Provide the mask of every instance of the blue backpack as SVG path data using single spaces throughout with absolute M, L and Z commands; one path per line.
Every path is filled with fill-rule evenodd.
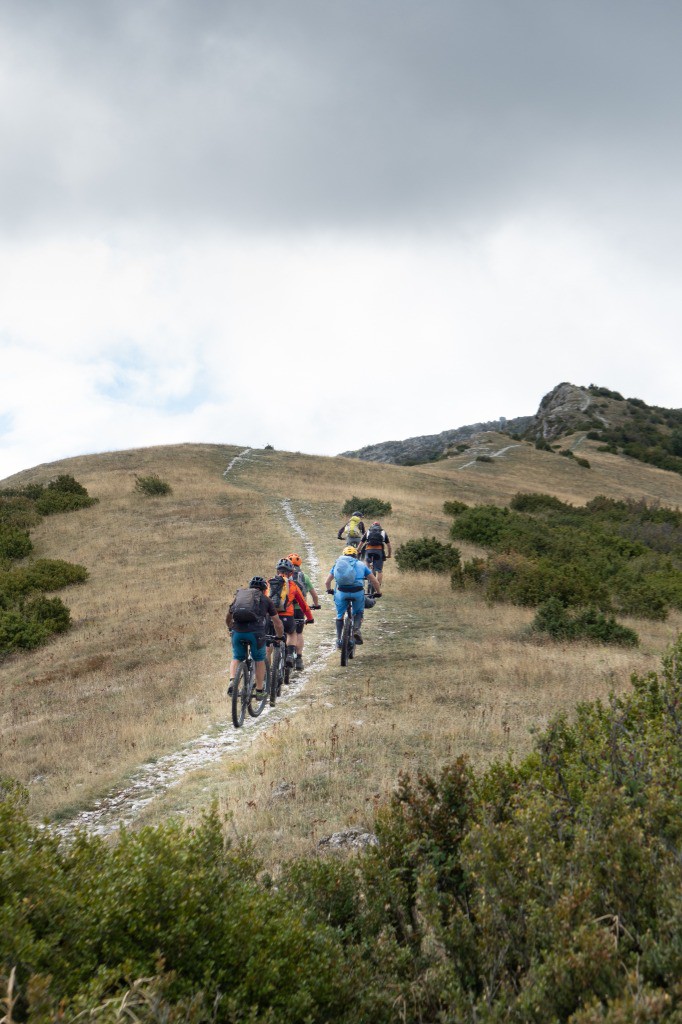
M 355 586 L 357 582 L 356 570 L 357 562 L 355 558 L 349 555 L 342 555 L 337 560 L 334 567 L 334 577 L 338 586 L 345 587 Z

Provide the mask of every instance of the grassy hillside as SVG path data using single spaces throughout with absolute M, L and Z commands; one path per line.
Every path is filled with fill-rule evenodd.
M 394 544 L 425 533 L 446 540 L 451 520 L 442 510 L 444 500 L 506 503 L 518 490 L 546 491 L 577 504 L 599 495 L 643 497 L 681 506 L 682 481 L 678 475 L 596 449 L 581 436 L 575 438 L 592 469 L 523 443 L 482 464 L 472 453 L 414 468 L 266 451 L 253 452 L 224 473 L 240 450 L 218 445 L 184 445 L 77 458 L 18 474 L 10 482 L 26 484 L 68 471 L 100 502 L 71 516 L 51 516 L 32 532 L 36 556 L 78 561 L 91 571 L 88 583 L 64 593 L 75 627 L 45 647 L 1 663 L 3 771 L 29 785 L 33 815 L 68 816 L 120 784 L 127 773 L 203 734 L 217 735 L 230 718 L 225 698 L 227 653 L 224 613 L 233 590 L 255 572 L 270 572 L 278 555 L 304 547 L 280 503 L 286 498 L 321 561 L 318 590 L 338 549 L 339 508 L 351 494 L 373 495 L 391 501 L 395 513 L 384 522 Z M 479 765 L 502 752 L 528 750 L 530 727 L 544 725 L 557 710 L 625 686 L 633 670 L 641 674 L 657 667 L 660 653 L 682 628 L 679 614 L 664 622 L 634 621 L 642 642 L 637 652 L 531 642 L 525 632 L 533 611 L 511 606 L 489 606 L 473 593 L 453 593 L 447 579 L 426 574 L 400 575 L 390 561 L 385 576 L 386 596 L 367 617 L 366 642 L 351 669 L 342 671 L 324 651 L 334 628 L 329 600 L 307 633 L 309 659 L 319 667 L 262 730 L 248 723 L 238 745 L 215 764 L 198 769 L 140 813 L 140 820 L 155 820 L 172 812 L 194 815 L 216 794 L 236 833 L 251 835 L 269 861 L 315 847 L 319 837 L 354 823 L 371 828 L 374 808 L 394 786 L 399 771 L 435 770 L 455 754 L 466 753 Z M 135 476 L 156 473 L 173 487 L 169 497 L 150 498 L 135 492 Z M 487 435 L 480 450 L 495 453 L 510 445 L 509 437 Z M 461 544 L 464 558 L 476 550 Z

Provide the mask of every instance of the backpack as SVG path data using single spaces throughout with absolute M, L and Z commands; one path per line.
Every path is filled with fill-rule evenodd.
M 371 526 L 367 536 L 367 545 L 375 547 L 381 546 L 383 547 L 384 542 L 382 529 L 378 526 Z
M 357 516 L 352 516 L 348 524 L 347 533 L 348 538 L 354 538 L 358 539 L 362 537 L 362 532 L 360 528 L 361 518 Z
M 351 556 L 348 555 L 344 556 L 340 556 L 337 560 L 334 567 L 334 577 L 338 586 L 343 587 L 349 587 L 357 584 L 356 570 L 357 560 Z
M 240 624 L 253 624 L 258 622 L 262 618 L 261 595 L 261 591 L 251 588 L 241 588 L 237 590 L 232 606 L 232 617 L 234 621 Z
M 278 613 L 285 611 L 289 602 L 289 585 L 287 579 L 278 575 L 268 581 L 270 589 L 270 597 Z
M 301 569 L 296 569 L 293 575 L 293 580 L 298 586 L 304 598 L 306 598 L 307 592 L 307 588 L 305 580 L 305 575 Z

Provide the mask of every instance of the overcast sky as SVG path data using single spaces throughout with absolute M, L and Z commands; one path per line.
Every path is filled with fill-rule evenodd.
M 0 478 L 42 462 L 82 453 L 184 441 L 260 445 L 329 454 L 366 444 L 536 411 L 543 394 L 562 381 L 601 384 L 658 405 L 682 407 L 679 339 L 682 320 L 682 60 L 682 4 L 677 0 L 130 0 L 0 0 Z

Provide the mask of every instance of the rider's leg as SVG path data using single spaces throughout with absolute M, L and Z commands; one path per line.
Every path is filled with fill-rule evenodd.
M 353 596 L 352 608 L 353 614 L 353 623 L 354 635 L 356 643 L 362 644 L 362 640 L 361 629 L 364 615 L 365 593 L 361 592 Z
M 230 664 L 228 696 L 232 694 L 234 680 L 239 662 L 245 658 L 247 654 L 247 645 L 243 639 L 244 634 L 240 634 L 237 630 L 232 631 L 231 638 L 233 658 Z
M 304 643 L 304 626 L 305 620 L 301 612 L 300 618 L 296 613 L 297 609 L 295 610 L 296 630 L 295 636 L 296 648 L 296 661 L 295 666 L 298 671 L 302 670 L 304 668 L 302 655 Z
M 286 640 L 286 663 L 289 668 L 294 666 L 297 651 L 295 638 L 296 634 L 296 627 L 294 615 L 282 617 L 282 621 Z

